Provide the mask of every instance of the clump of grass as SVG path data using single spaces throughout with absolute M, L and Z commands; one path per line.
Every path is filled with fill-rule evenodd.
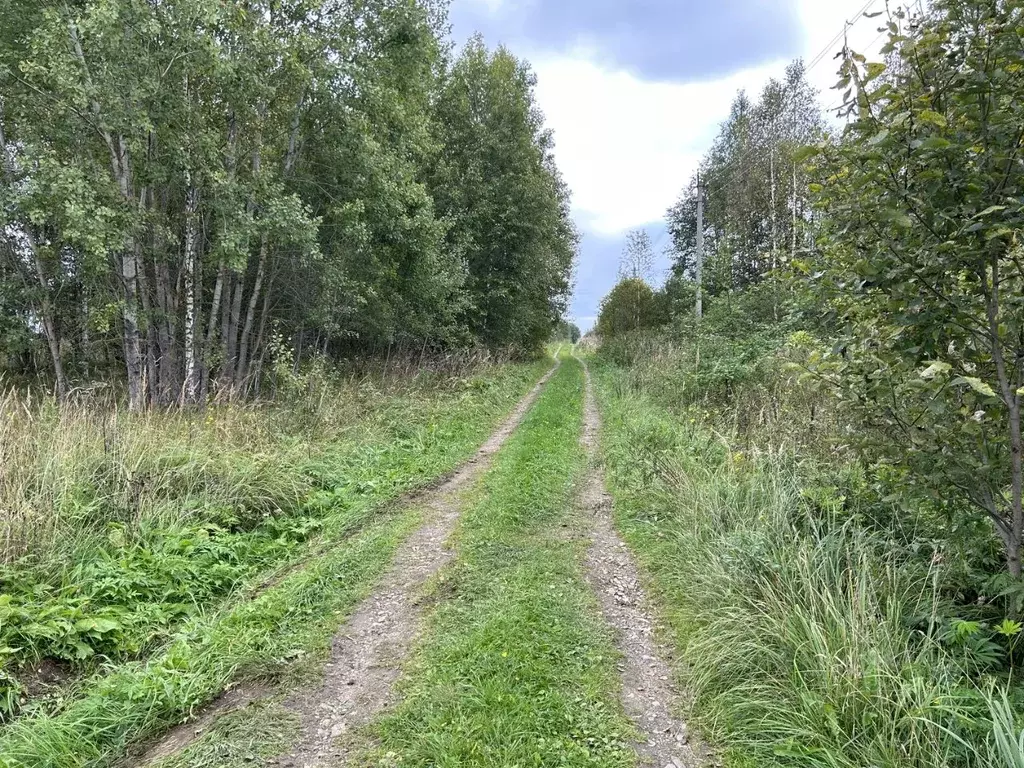
M 158 768 L 249 768 L 278 755 L 288 747 L 300 731 L 300 724 L 298 716 L 275 701 L 258 701 L 239 711 L 229 713 L 218 719 L 211 729 L 185 750 L 158 763 Z
M 793 464 L 772 454 L 739 453 L 705 426 L 673 415 L 644 395 L 621 386 L 621 371 L 608 364 L 595 365 L 605 420 L 605 448 L 618 523 L 650 572 L 685 666 L 685 681 L 693 694 L 696 717 L 712 740 L 725 747 L 731 764 L 860 768 L 864 766 L 971 768 L 1004 764 L 996 752 L 989 686 L 1006 692 L 1006 682 L 987 678 L 936 639 L 936 595 L 934 574 L 925 561 L 910 556 L 880 530 L 866 528 L 841 512 L 841 500 L 810 499 Z M 1013 716 L 1007 709 L 1005 734 L 1014 733 Z M 1000 742 L 1005 754 L 1012 744 L 1008 736 Z
M 423 648 L 417 654 L 402 685 L 403 703 L 374 728 L 379 744 L 371 758 L 385 765 L 452 766 L 629 766 L 635 759 L 627 743 L 631 731 L 616 702 L 615 654 L 580 572 L 580 543 L 566 536 L 564 527 L 577 522 L 573 517 L 571 494 L 585 461 L 578 439 L 582 416 L 582 374 L 579 362 L 567 359 L 517 433 L 508 442 L 468 504 L 457 538 L 458 560 L 437 585 L 446 597 L 430 618 Z
M 837 449 L 848 424 L 839 411 L 835 395 L 819 376 L 810 375 L 809 370 L 825 351 L 824 344 L 806 331 L 796 329 L 791 323 L 756 323 L 745 317 L 741 307 L 730 313 L 719 306 L 705 322 L 656 333 L 642 331 L 602 342 L 601 357 L 623 367 L 616 386 L 642 391 L 677 413 L 723 433 L 738 447 L 777 451 L 798 451 L 832 461 L 848 452 Z

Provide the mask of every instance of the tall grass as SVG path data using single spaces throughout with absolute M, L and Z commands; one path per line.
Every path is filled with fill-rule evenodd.
M 740 450 L 706 424 L 664 407 L 634 387 L 633 376 L 608 363 L 595 366 L 606 426 L 605 447 L 618 522 L 653 578 L 686 670 L 696 718 L 713 741 L 725 747 L 731 765 L 860 768 L 865 766 L 974 768 L 1015 764 L 1019 715 L 1011 706 L 1013 693 L 1004 680 L 984 673 L 936 637 L 938 563 L 915 557 L 883 531 L 865 527 L 843 511 L 842 501 L 809 494 L 794 461 L 777 451 Z M 1001 720 L 992 717 L 1002 701 Z
M 35 560 L 64 560 L 108 523 L 124 523 L 130 532 L 144 523 L 180 523 L 210 515 L 229 514 L 250 523 L 296 503 L 325 481 L 322 474 L 341 438 L 399 427 L 412 411 L 429 417 L 438 397 L 481 386 L 502 366 L 479 356 L 439 357 L 416 369 L 404 358 L 345 375 L 315 364 L 301 374 L 286 372 L 275 380 L 273 400 L 215 405 L 204 410 L 127 412 L 106 389 L 91 390 L 63 405 L 10 388 L 0 392 L 0 565 L 28 556 Z
M 74 550 L 109 522 L 125 523 L 132 528 L 168 516 L 181 523 L 204 508 L 244 509 L 253 514 L 270 513 L 296 500 L 308 487 L 308 480 L 296 469 L 304 457 L 296 448 L 296 436 L 274 430 L 283 415 L 273 407 L 226 406 L 201 413 L 170 412 L 128 413 L 107 403 L 70 404 L 59 408 L 50 399 L 37 404 L 10 390 L 0 395 L 0 464 L 4 468 L 0 477 L 0 561 L 10 563 L 29 554 L 34 559 L 48 559 L 56 550 Z M 339 415 L 343 423 L 355 417 Z

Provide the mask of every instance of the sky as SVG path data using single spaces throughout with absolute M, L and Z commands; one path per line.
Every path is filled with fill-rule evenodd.
M 809 71 L 809 79 L 820 90 L 823 106 L 831 106 L 839 97 L 831 88 L 836 79 L 834 55 L 841 47 L 845 22 L 856 20 L 848 32 L 852 48 L 870 54 L 880 47 L 879 20 L 862 18 L 860 12 L 883 10 L 883 0 L 697 0 L 452 0 L 451 19 L 457 43 L 479 31 L 491 48 L 501 43 L 531 63 L 538 79 L 536 98 L 554 135 L 556 160 L 573 194 L 573 216 L 583 236 L 569 316 L 586 332 L 594 323 L 601 298 L 614 286 L 627 230 L 641 227 L 649 232 L 660 256 L 653 279 L 660 282 L 669 265 L 664 217 L 708 149 L 738 90 L 758 94 L 770 77 L 782 77 L 786 65 L 795 58 L 819 62 Z

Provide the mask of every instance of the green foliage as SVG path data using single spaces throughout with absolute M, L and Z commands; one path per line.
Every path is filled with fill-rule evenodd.
M 534 95 L 535 77 L 526 62 L 518 60 L 505 47 L 489 53 L 479 36 L 469 41 L 442 80 L 434 109 L 434 130 L 442 150 L 428 181 L 438 214 L 453 223 L 447 234 L 448 249 L 463 255 L 467 272 L 468 304 L 463 315 L 471 333 L 490 347 L 507 346 L 536 352 L 547 339 L 565 309 L 569 288 L 569 280 L 578 240 L 570 215 L 568 191 L 554 163 L 552 136 L 544 128 Z
M 564 307 L 577 239 L 569 218 L 568 194 L 554 164 L 551 141 L 535 104 L 530 69 L 503 49 L 492 53 L 477 40 L 452 61 L 443 10 L 434 0 L 381 0 L 311 3 L 103 0 L 71 4 L 21 3 L 0 6 L 0 263 L 0 334 L 7 352 L 0 369 L 51 380 L 59 399 L 92 378 L 124 380 L 132 409 L 262 393 L 272 335 L 287 338 L 298 366 L 313 356 L 386 356 L 480 346 L 538 353 Z
M 282 579 L 257 596 L 200 616 L 184 624 L 169 642 L 147 660 L 122 664 L 108 674 L 89 680 L 79 696 L 55 713 L 40 712 L 13 722 L 0 735 L 0 764 L 7 768 L 83 768 L 109 765 L 124 753 L 128 743 L 149 737 L 184 719 L 242 675 L 280 676 L 298 652 L 322 651 L 329 643 L 331 635 L 383 571 L 402 538 L 416 521 L 416 515 L 408 511 L 403 515 L 378 517 L 353 536 L 337 540 L 303 568 L 285 572 Z
M 806 375 L 806 366 L 823 355 L 824 347 L 813 335 L 801 330 L 790 305 L 781 306 L 782 319 L 776 320 L 780 297 L 786 297 L 772 280 L 744 291 L 713 298 L 703 319 L 698 322 L 690 310 L 656 333 L 640 331 L 604 340 L 598 355 L 627 369 L 624 381 L 685 416 L 713 427 L 738 444 L 774 450 L 796 448 L 815 458 L 829 457 L 840 432 L 835 413 L 818 378 Z
M 627 278 L 620 281 L 602 301 L 596 328 L 597 334 L 603 338 L 612 338 L 631 332 L 659 327 L 668 321 L 667 308 L 664 294 L 655 292 L 644 280 L 636 278 Z
M 575 324 L 563 319 L 558 322 L 551 341 L 575 344 L 581 339 L 581 332 L 578 326 Z
M 803 61 L 790 64 L 782 80 L 770 79 L 757 100 L 740 91 L 710 150 L 704 156 L 698 174 L 705 193 L 704 222 L 705 257 L 702 278 L 705 296 L 714 297 L 755 284 L 782 267 L 804 249 L 809 207 L 806 173 L 798 159 L 799 149 L 821 137 L 825 125 L 815 90 L 809 85 Z M 692 284 L 696 280 L 697 188 L 696 178 L 687 185 L 676 204 L 666 214 L 674 252 L 673 273 L 676 279 Z
M 835 378 L 869 457 L 900 470 L 899 489 L 916 498 L 930 499 L 952 518 L 986 515 L 1004 544 L 1009 572 L 1020 576 L 1023 528 L 1021 416 L 1024 348 L 1024 285 L 1017 232 L 1024 216 L 1020 198 L 1024 173 L 1017 158 L 1024 110 L 1016 3 L 937 2 L 930 13 L 913 24 L 899 12 L 890 21 L 891 68 L 868 65 L 857 55 L 844 62 L 840 87 L 853 89 L 847 109 L 853 118 L 841 142 L 822 146 L 816 165 L 818 208 L 828 215 L 818 239 L 820 258 L 807 266 L 843 337 L 819 371 Z

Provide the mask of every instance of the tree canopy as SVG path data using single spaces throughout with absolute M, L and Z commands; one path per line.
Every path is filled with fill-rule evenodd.
M 576 245 L 566 190 L 551 156 L 551 141 L 535 103 L 530 67 L 503 49 L 490 53 L 478 38 L 454 56 L 446 37 L 445 5 L 429 0 L 219 2 L 215 0 L 98 0 L 56 5 L 31 1 L 0 6 L 0 212 L 0 329 L 6 370 L 31 375 L 48 367 L 59 396 L 79 381 L 121 370 L 131 406 L 197 401 L 214 393 L 245 394 L 257 389 L 267 357 L 286 353 L 373 354 L 395 345 L 421 349 L 482 344 L 532 352 L 547 340 L 564 307 Z
M 1009 571 L 1019 577 L 1024 529 L 1021 411 L 1024 388 L 1024 264 L 1020 234 L 1024 218 L 1024 171 L 1020 157 L 1024 112 L 1019 3 L 938 0 L 927 15 L 911 20 L 899 12 L 888 21 L 890 66 L 850 54 L 844 64 L 840 86 L 851 91 L 844 111 L 852 117 L 842 140 L 822 145 L 815 159 L 813 191 L 824 217 L 818 235 L 817 258 L 798 265 L 811 276 L 841 338 L 831 364 L 847 404 L 868 427 L 861 436 L 874 455 L 898 468 L 904 483 L 951 509 L 962 503 L 987 515 L 1004 542 Z
M 602 301 L 596 328 L 597 334 L 603 338 L 610 338 L 634 331 L 655 328 L 665 323 L 667 319 L 667 305 L 663 292 L 655 292 L 646 281 L 635 278 L 627 278 L 620 281 Z

